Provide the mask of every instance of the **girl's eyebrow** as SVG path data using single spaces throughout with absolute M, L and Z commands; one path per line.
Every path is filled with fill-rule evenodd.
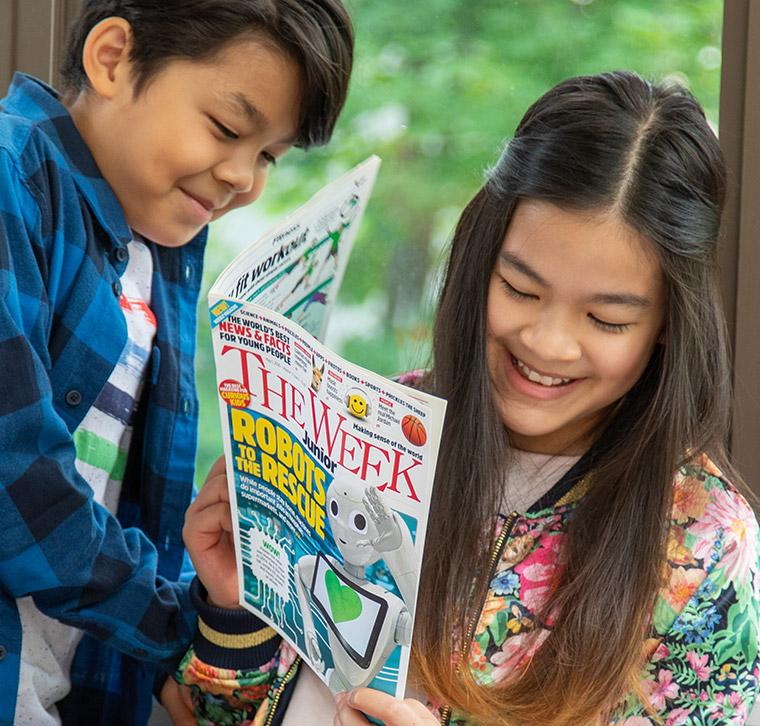
M 543 287 L 550 287 L 549 283 L 544 280 L 541 276 L 526 263 L 510 252 L 502 250 L 499 255 L 499 256 L 504 263 L 516 269 L 523 274 L 530 278 Z
M 651 306 L 651 299 L 631 293 L 600 293 L 590 297 L 590 302 L 603 305 L 612 304 L 638 308 L 647 308 Z
M 624 293 L 597 293 L 589 298 L 589 303 L 607 305 L 618 305 L 644 309 L 651 306 L 651 300 L 646 297 L 632 293 L 622 292 Z M 550 287 L 549 283 L 524 261 L 512 253 L 502 250 L 499 255 L 503 263 L 517 270 L 543 287 Z

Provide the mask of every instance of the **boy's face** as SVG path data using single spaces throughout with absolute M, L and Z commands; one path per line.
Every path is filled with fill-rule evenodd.
M 296 134 L 300 107 L 300 67 L 278 51 L 257 40 L 246 39 L 233 42 L 208 61 L 173 60 L 160 70 L 136 98 L 132 95 L 132 80 L 122 83 L 112 98 L 98 103 L 90 118 L 85 120 L 85 136 L 102 173 L 112 187 L 125 212 L 128 223 L 136 232 L 161 245 L 175 247 L 187 243 L 208 223 L 235 208 L 251 203 L 262 193 L 270 164 L 289 149 Z

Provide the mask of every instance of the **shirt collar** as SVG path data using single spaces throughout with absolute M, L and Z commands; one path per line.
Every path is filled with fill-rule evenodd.
M 112 244 L 125 245 L 132 237 L 123 210 L 110 186 L 101 174 L 89 149 L 75 125 L 69 112 L 62 103 L 57 91 L 43 82 L 26 74 L 16 72 L 6 97 L 2 102 L 3 111 L 23 117 L 33 122 L 44 135 L 62 155 L 77 187 L 100 224 L 111 238 Z

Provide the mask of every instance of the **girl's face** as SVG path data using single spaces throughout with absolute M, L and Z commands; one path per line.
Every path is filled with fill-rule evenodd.
M 497 410 L 516 448 L 543 453 L 583 453 L 605 413 L 635 384 L 646 367 L 663 327 L 666 299 L 665 282 L 651 244 L 614 214 L 567 211 L 545 201 L 523 200 L 517 205 L 491 277 L 487 306 L 487 359 Z

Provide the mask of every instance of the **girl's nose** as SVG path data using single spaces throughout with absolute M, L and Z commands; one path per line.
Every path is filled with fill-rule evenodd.
M 521 341 L 526 348 L 534 353 L 537 360 L 569 362 L 578 360 L 582 354 L 581 346 L 571 327 L 566 320 L 562 320 L 559 316 L 542 316 L 531 324 L 523 327 L 520 333 Z

